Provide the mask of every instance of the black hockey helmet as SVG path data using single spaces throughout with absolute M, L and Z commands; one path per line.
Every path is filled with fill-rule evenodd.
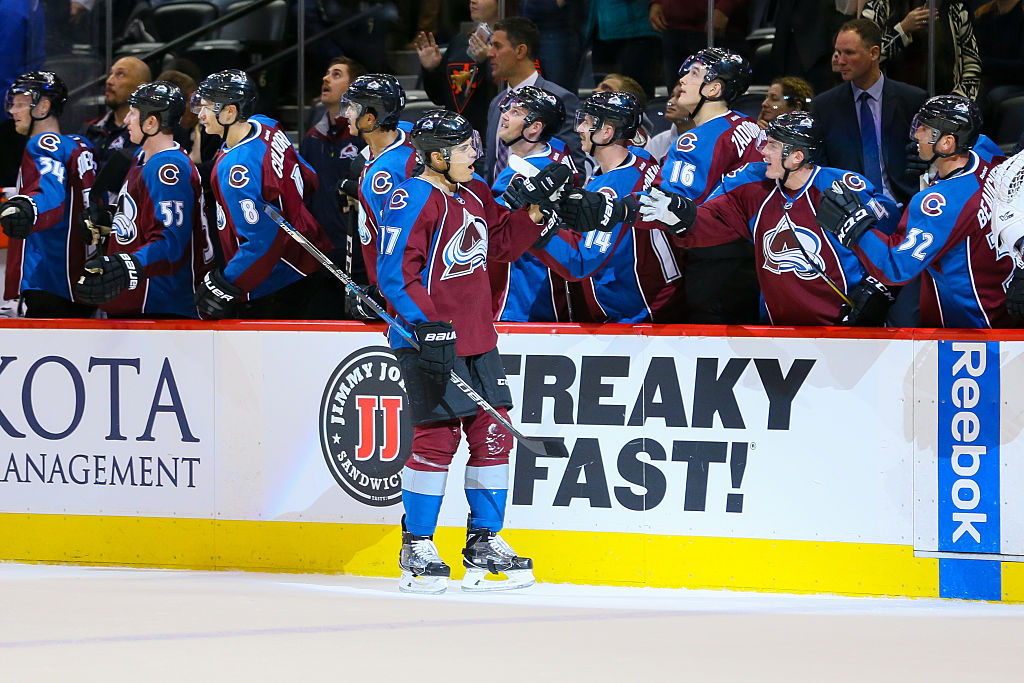
M 471 124 L 461 115 L 449 110 L 439 108 L 430 110 L 424 113 L 413 125 L 410 136 L 413 145 L 419 154 L 422 161 L 427 164 L 431 152 L 441 151 L 447 161 L 450 147 L 458 145 L 469 139 L 478 137 Z
M 940 95 L 931 98 L 924 103 L 912 120 L 910 131 L 910 138 L 915 140 L 915 133 L 918 127 L 923 124 L 933 129 L 932 144 L 936 143 L 942 135 L 953 135 L 956 140 L 956 147 L 953 154 L 965 152 L 973 148 L 981 132 L 983 121 L 980 109 L 974 101 L 960 95 Z M 936 151 L 936 156 L 950 156 L 948 155 L 939 155 Z
M 358 107 L 358 117 L 368 112 L 373 113 L 377 121 L 374 128 L 395 129 L 399 120 L 399 116 L 406 103 L 406 95 L 403 87 L 395 76 L 388 74 L 367 74 L 354 79 L 340 101 L 342 111 L 351 103 Z
M 607 123 L 613 124 L 615 130 L 615 134 L 608 144 L 620 139 L 630 140 L 635 136 L 641 124 L 643 111 L 638 99 L 631 93 L 618 91 L 612 92 L 602 92 L 593 93 L 581 103 L 577 111 L 575 123 L 577 128 L 582 124 L 586 116 L 590 115 L 594 123 L 591 133 Z
M 59 116 L 68 98 L 68 91 L 66 86 L 56 73 L 51 71 L 31 71 L 17 77 L 7 91 L 5 99 L 5 110 L 9 111 L 13 103 L 14 96 L 20 94 L 26 94 L 31 96 L 33 110 L 43 96 L 50 101 L 50 115 Z
M 156 81 L 138 86 L 129 97 L 128 104 L 139 111 L 140 118 L 139 123 L 141 127 L 149 116 L 157 116 L 161 128 L 171 129 L 180 124 L 181 119 L 185 112 L 185 102 L 183 93 L 177 85 L 166 81 Z
M 822 137 L 813 117 L 805 111 L 792 111 L 780 115 L 769 123 L 765 133 L 767 137 L 772 138 L 783 144 L 783 159 L 795 150 L 803 150 L 808 162 L 818 151 L 822 145 Z
M 538 142 L 547 141 L 557 133 L 564 124 L 566 117 L 566 111 L 564 103 L 555 95 L 535 86 L 524 86 L 516 90 L 510 90 L 500 103 L 500 109 L 503 113 L 513 106 L 521 106 L 529 112 L 524 121 L 524 129 L 537 121 L 541 122 L 543 127 L 540 134 L 536 140 L 526 139 L 530 142 Z
M 728 104 L 746 92 L 752 80 L 752 70 L 748 61 L 740 55 L 723 48 L 715 47 L 708 47 L 700 50 L 683 62 L 679 70 L 679 78 L 687 73 L 694 64 L 698 63 L 704 65 L 707 70 L 703 80 L 706 84 L 718 80 L 722 82 L 722 94 L 716 98 L 704 98 L 710 101 L 724 100 Z M 703 84 L 700 91 L 703 97 Z
M 238 118 L 248 118 L 255 113 L 255 108 L 258 94 L 255 82 L 243 71 L 236 69 L 230 69 L 211 74 L 201 82 L 192 96 L 191 105 L 193 112 L 198 114 L 200 102 L 203 98 L 215 104 L 215 112 L 218 116 L 223 107 L 229 105 L 235 105 L 238 109 Z

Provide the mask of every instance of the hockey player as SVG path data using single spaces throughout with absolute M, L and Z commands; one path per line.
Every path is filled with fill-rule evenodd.
M 464 431 L 470 448 L 464 487 L 470 511 L 464 561 L 463 590 L 490 590 L 526 587 L 534 582 L 531 559 L 519 557 L 498 534 L 503 527 L 508 483 L 508 460 L 513 438 L 448 379 L 453 368 L 504 416 L 512 403 L 498 349 L 491 300 L 479 293 L 488 290 L 487 266 L 490 261 L 514 261 L 540 236 L 541 230 L 525 210 L 509 211 L 494 201 L 489 187 L 472 173 L 479 155 L 478 136 L 462 116 L 445 110 L 430 110 L 414 124 L 410 136 L 424 167 L 422 173 L 402 183 L 392 194 L 383 218 L 377 272 L 381 292 L 412 331 L 420 347 L 417 352 L 393 329 L 389 337 L 402 370 L 414 427 L 412 454 L 402 472 L 404 509 L 399 588 L 403 591 L 437 593 L 445 591 L 450 573 L 432 540 L 444 492 L 449 465 Z M 507 577 L 505 581 L 487 581 L 500 572 Z
M 80 301 L 100 305 L 110 317 L 196 318 L 195 286 L 212 264 L 213 254 L 201 207 L 201 181 L 195 166 L 172 136 L 186 108 L 185 97 L 178 87 L 168 82 L 159 81 L 139 86 L 129 97 L 130 108 L 125 118 L 132 143 L 141 147 L 117 197 L 116 213 L 111 219 L 108 211 L 106 255 L 93 257 L 85 264 L 86 274 L 74 288 Z
M 518 90 L 511 90 L 500 105 L 501 113 L 497 132 L 499 143 L 508 147 L 509 154 L 519 156 L 539 171 L 552 162 L 565 164 L 577 176 L 575 165 L 563 142 L 553 137 L 565 124 L 565 105 L 553 94 L 534 86 L 524 86 Z M 552 272 L 533 255 L 526 253 L 511 264 L 495 263 L 488 270 L 495 300 L 496 320 L 519 322 L 571 322 L 568 281 Z M 510 165 L 498 174 L 492 189 L 499 203 L 505 203 L 500 197 L 518 174 Z
M 1010 255 L 997 253 L 991 229 L 993 188 L 985 185 L 992 168 L 972 150 L 982 126 L 981 112 L 973 101 L 953 94 L 931 97 L 917 113 L 910 128 L 923 160 L 936 166 L 938 174 L 930 186 L 914 195 L 907 205 L 897 230 L 890 235 L 876 228 L 874 215 L 859 204 L 858 199 L 840 185 L 824 194 L 818 217 L 820 225 L 839 237 L 842 243 L 855 251 L 870 273 L 887 284 L 901 284 L 921 273 L 921 325 L 926 327 L 987 328 L 1008 326 L 1005 288 L 1014 267 Z
M 748 162 L 763 161 L 757 149 L 764 135 L 753 119 L 729 108 L 729 104 L 747 91 L 751 78 L 751 68 L 744 58 L 723 48 L 707 48 L 699 51 L 684 62 L 679 71 L 680 94 L 677 101 L 690 115 L 694 127 L 681 135 L 669 149 L 656 185 L 668 192 L 678 193 L 700 204 L 710 195 L 725 174 Z M 689 250 L 686 267 L 686 306 L 688 322 L 740 324 L 754 322 L 757 316 L 757 290 L 752 247 L 745 239 L 728 244 Z
M 70 285 L 81 275 L 87 249 L 80 239 L 78 224 L 96 173 L 91 148 L 79 138 L 61 134 L 58 118 L 67 100 L 67 87 L 54 72 L 33 70 L 18 77 L 7 92 L 5 106 L 12 118 L 17 132 L 29 138 L 21 162 L 16 195 L 0 207 L 0 227 L 10 239 L 6 263 L 5 300 L 23 296 L 27 317 L 91 317 L 95 309 L 76 301 Z
M 897 214 L 896 206 L 858 174 L 814 165 L 813 154 L 822 145 L 811 116 L 801 111 L 779 115 L 768 127 L 766 142 L 761 146 L 764 162 L 749 164 L 725 176 L 719 188 L 702 204 L 656 189 L 640 197 L 639 206 L 633 196 L 621 202 L 611 202 L 605 197 L 572 192 L 558 210 L 570 226 L 592 227 L 609 214 L 606 225 L 624 219 L 632 225 L 670 230 L 677 245 L 687 248 L 721 244 L 741 237 L 754 244 L 758 278 L 769 322 L 780 325 L 881 324 L 891 299 L 888 289 L 867 278 L 855 255 L 815 224 L 815 211 L 823 191 L 838 183 L 863 200 L 883 226 L 894 226 Z
M 214 163 L 211 185 L 217 204 L 217 223 L 226 266 L 207 272 L 197 289 L 196 306 L 204 318 L 224 318 L 228 317 L 296 319 L 321 317 L 316 305 L 322 304 L 321 291 L 327 290 L 316 261 L 263 212 L 264 205 L 273 204 L 292 225 L 323 251 L 331 249 L 329 240 L 303 203 L 304 193 L 316 191 L 316 176 L 295 151 L 291 141 L 275 120 L 255 114 L 256 86 L 242 70 L 225 70 L 211 75 L 201 82 L 190 101 L 206 133 L 221 136 L 226 140 Z
M 609 231 L 580 233 L 562 230 L 545 244 L 534 248 L 533 253 L 556 272 L 570 280 L 582 280 L 587 315 L 576 318 L 589 322 L 639 323 L 644 322 L 676 322 L 681 318 L 679 309 L 682 304 L 682 255 L 661 231 L 635 230 L 631 226 L 617 223 L 609 226 Z M 659 166 L 644 149 L 630 145 L 641 123 L 642 109 L 635 95 L 624 92 L 596 92 L 581 103 L 576 118 L 576 129 L 584 151 L 598 161 L 599 169 L 586 183 L 586 189 L 614 199 L 649 190 L 659 171 Z
M 405 106 L 406 96 L 403 88 L 396 77 L 388 74 L 367 74 L 354 80 L 341 101 L 341 112 L 348 119 L 351 133 L 360 136 L 369 147 L 369 159 L 364 166 L 360 177 L 358 230 L 368 283 L 365 293 L 383 306 L 383 300 L 379 293 L 376 267 L 380 221 L 392 192 L 413 173 L 416 163 L 415 151 L 409 142 L 407 129 L 400 127 L 399 117 Z M 347 292 L 346 304 L 349 314 L 355 318 L 368 322 L 378 319 L 371 309 L 362 305 L 357 297 Z

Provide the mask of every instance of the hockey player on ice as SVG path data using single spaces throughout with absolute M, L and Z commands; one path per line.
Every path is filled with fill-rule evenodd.
M 1010 322 L 1006 309 L 1006 291 L 1014 266 L 1010 254 L 997 252 L 996 236 L 991 231 L 994 190 L 988 177 L 993 167 L 973 151 L 982 126 L 980 110 L 974 102 L 958 95 L 943 95 L 930 98 L 917 113 L 910 128 L 922 160 L 935 165 L 939 175 L 908 202 L 898 229 L 890 235 L 875 226 L 875 217 L 841 186 L 825 193 L 822 202 L 830 206 L 829 212 L 819 211 L 819 222 L 860 256 L 868 272 L 888 284 L 901 284 L 921 273 L 921 326 L 929 327 L 976 328 L 1008 327 Z
M 862 200 L 882 226 L 894 226 L 898 215 L 896 206 L 858 174 L 815 165 L 812 157 L 822 143 L 810 115 L 800 111 L 781 115 L 769 125 L 762 151 L 764 162 L 749 164 L 727 175 L 717 190 L 700 207 L 688 198 L 654 189 L 649 195 L 629 196 L 623 201 L 611 202 L 606 197 L 575 191 L 565 197 L 558 211 L 570 226 L 604 229 L 618 219 L 639 227 L 667 230 L 680 247 L 715 245 L 742 237 L 754 244 L 758 279 L 769 322 L 776 325 L 881 325 L 892 299 L 886 287 L 865 276 L 864 270 L 854 254 L 816 224 L 817 207 L 823 192 L 837 182 Z
M 494 201 L 489 187 L 473 173 L 479 155 L 478 136 L 462 116 L 445 110 L 430 110 L 414 124 L 410 136 L 424 167 L 422 173 L 402 183 L 392 194 L 381 223 L 377 272 L 380 289 L 403 323 L 411 329 L 420 347 L 418 352 L 393 329 L 389 338 L 402 371 L 414 426 L 412 453 L 402 472 L 403 517 L 400 590 L 435 594 L 445 591 L 451 570 L 440 556 L 432 539 L 445 490 L 449 465 L 464 432 L 470 452 L 465 478 L 465 492 L 470 512 L 463 563 L 467 571 L 461 587 L 469 591 L 520 588 L 534 584 L 531 559 L 519 557 L 498 534 L 503 527 L 509 476 L 508 461 L 513 438 L 448 379 L 453 369 L 505 417 L 512 402 L 499 353 L 490 296 L 487 269 L 489 261 L 514 261 L 541 235 L 541 229 L 526 210 L 509 211 Z M 552 163 L 551 168 L 563 169 L 561 183 L 569 180 L 568 168 Z
M 10 239 L 6 263 L 5 300 L 23 297 L 27 317 L 91 317 L 94 309 L 76 301 L 70 285 L 82 274 L 86 251 L 77 227 L 95 176 L 92 148 L 80 138 L 61 134 L 58 118 L 67 100 L 67 87 L 54 72 L 34 71 L 20 75 L 6 92 L 5 108 L 12 118 L 17 132 L 28 137 L 19 172 L 16 195 L 6 202 L 0 211 L 0 227 Z
M 203 277 L 214 257 L 201 208 L 201 181 L 196 167 L 172 136 L 187 106 L 183 93 L 172 83 L 160 81 L 140 85 L 129 97 L 129 110 L 125 120 L 132 143 L 140 147 L 117 197 L 116 212 L 112 217 L 109 210 L 93 211 L 92 216 L 101 220 L 99 231 L 108 235 L 99 244 L 102 253 L 85 263 L 86 274 L 75 287 L 76 296 L 84 302 L 98 304 L 112 317 L 197 317 L 194 297 L 196 281 Z
M 566 114 L 564 104 L 554 95 L 536 86 L 524 86 L 517 90 L 509 90 L 499 106 L 501 112 L 497 132 L 499 143 L 509 147 L 509 156 L 517 155 L 539 171 L 552 162 L 563 163 L 577 176 L 577 170 L 564 142 L 553 136 L 564 126 Z M 528 252 L 511 264 L 494 263 L 488 270 L 495 300 L 496 320 L 519 322 L 571 322 L 568 283 Z M 522 177 L 510 164 L 500 172 L 491 188 L 499 203 L 505 204 L 500 197 L 514 180 Z
M 396 77 L 388 74 L 366 74 L 353 81 L 340 102 L 341 112 L 348 120 L 351 134 L 358 135 L 367 143 L 369 157 L 361 172 L 358 195 L 359 205 L 358 230 L 368 281 L 363 291 L 383 307 L 385 303 L 379 292 L 376 265 L 378 250 L 379 224 L 392 192 L 403 182 L 412 175 L 416 165 L 416 156 L 408 138 L 408 125 L 398 119 L 405 106 L 406 96 L 403 88 Z M 346 290 L 346 309 L 353 318 L 367 322 L 379 320 L 378 316 L 356 296 Z

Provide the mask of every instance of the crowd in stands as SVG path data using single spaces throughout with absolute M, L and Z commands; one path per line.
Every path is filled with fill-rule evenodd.
M 524 0 L 506 3 L 501 17 L 497 0 L 400 2 L 397 21 L 336 33 L 303 56 L 322 75 L 315 117 L 296 141 L 261 99 L 261 83 L 241 68 L 204 72 L 189 59 L 167 57 L 158 66 L 127 54 L 114 60 L 105 83 L 103 115 L 78 122 L 62 117 L 71 84 L 45 65 L 48 42 L 33 2 L 16 0 L 9 9 L 0 83 L 6 95 L 0 130 L 0 184 L 14 188 L 0 208 L 0 226 L 7 241 L 5 294 L 10 314 L 37 317 L 379 320 L 368 301 L 387 306 L 377 281 L 377 257 L 394 245 L 384 215 L 425 162 L 411 141 L 406 88 L 389 65 L 388 46 L 416 55 L 420 67 L 416 82 L 433 105 L 461 115 L 480 137 L 474 172 L 508 210 L 526 210 L 546 229 L 529 250 L 511 264 L 471 258 L 481 238 L 467 235 L 446 266 L 488 269 L 495 321 L 536 322 L 1018 327 L 1024 322 L 1024 274 L 1019 245 L 993 229 L 993 184 L 1001 164 L 1024 146 L 1024 129 L 1013 126 L 1013 103 L 1024 112 L 1024 17 L 1021 0 L 944 0 L 930 17 L 927 5 L 901 0 L 718 0 L 710 18 L 705 4 L 672 0 Z M 307 35 L 375 3 L 336 1 L 307 4 Z M 68 42 L 68 27 L 89 21 L 93 4 L 72 2 L 53 22 L 54 41 Z M 564 188 L 544 199 L 533 184 L 553 181 L 552 165 L 568 168 Z M 317 249 L 360 286 L 355 293 L 317 262 Z M 929 30 L 934 30 L 935 64 L 929 80 Z

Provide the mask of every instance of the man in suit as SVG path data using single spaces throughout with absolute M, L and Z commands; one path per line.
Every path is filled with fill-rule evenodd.
M 499 104 L 509 92 L 530 85 L 540 88 L 558 97 L 565 104 L 566 114 L 565 122 L 555 137 L 564 142 L 572 156 L 577 168 L 584 168 L 584 157 L 580 144 L 579 136 L 574 133 L 575 117 L 579 102 L 577 95 L 566 90 L 555 83 L 542 78 L 536 69 L 535 60 L 539 47 L 539 31 L 532 21 L 519 17 L 511 17 L 496 23 L 488 55 L 494 77 L 505 81 L 507 85 L 490 101 L 487 118 L 487 132 L 484 139 L 485 151 L 483 168 L 477 170 L 490 184 L 507 165 L 508 147 L 501 144 L 496 134 L 501 113 Z
M 927 98 L 924 90 L 886 77 L 880 71 L 881 32 L 873 22 L 865 19 L 855 19 L 843 24 L 835 40 L 839 71 L 845 82 L 815 97 L 813 104 L 816 120 L 820 122 L 824 140 L 822 165 L 861 173 L 899 203 L 903 204 L 920 189 L 918 176 L 907 175 L 907 162 L 910 124 L 915 114 Z

